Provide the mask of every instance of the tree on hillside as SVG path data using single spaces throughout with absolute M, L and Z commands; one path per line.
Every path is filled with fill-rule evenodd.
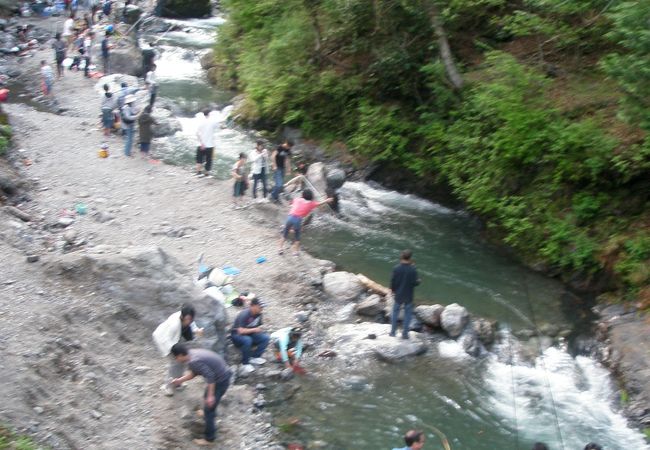
M 435 0 L 425 0 L 425 10 L 427 10 L 431 23 L 437 39 L 441 59 L 444 65 L 447 76 L 455 89 L 460 90 L 464 85 L 464 81 L 457 68 L 450 47 L 447 34 L 444 28 L 442 18 Z

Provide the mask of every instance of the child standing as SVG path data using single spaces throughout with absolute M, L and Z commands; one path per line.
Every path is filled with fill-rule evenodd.
M 245 153 L 240 153 L 239 158 L 233 166 L 231 173 L 234 181 L 233 204 L 236 207 L 240 206 L 247 187 L 247 183 L 246 162 L 247 158 Z
M 294 249 L 294 256 L 299 256 L 301 230 L 302 220 L 306 217 L 316 208 L 326 203 L 331 203 L 334 198 L 328 198 L 321 202 L 313 201 L 313 194 L 311 190 L 305 189 L 302 194 L 302 198 L 297 198 L 292 201 L 290 211 L 280 240 L 279 253 L 281 256 L 284 252 L 284 244 L 288 236 L 290 230 L 293 229 L 295 234 Z
M 51 68 L 44 59 L 41 62 L 41 67 L 42 83 L 43 93 L 46 97 L 51 95 L 54 78 L 54 74 Z
M 152 116 L 152 106 L 148 105 L 138 119 L 139 127 L 139 138 L 141 157 L 144 159 L 149 159 L 149 155 L 150 147 L 153 135 L 152 126 L 157 123 Z

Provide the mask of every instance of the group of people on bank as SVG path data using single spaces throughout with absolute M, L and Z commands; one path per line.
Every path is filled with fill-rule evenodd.
M 210 445 L 216 438 L 216 410 L 222 397 L 226 392 L 233 377 L 233 372 L 222 356 L 215 351 L 196 347 L 193 343 L 196 337 L 204 336 L 204 329 L 197 326 L 195 320 L 197 311 L 190 305 L 184 305 L 181 310 L 173 313 L 153 331 L 153 339 L 162 356 L 169 358 L 169 365 L 167 379 L 161 387 L 167 396 L 171 396 L 188 381 L 198 376 L 203 377 L 206 383 L 202 413 L 205 425 L 203 438 L 193 440 L 196 445 Z M 302 329 L 296 326 L 283 328 L 269 334 L 264 330 L 262 321 L 263 303 L 261 299 L 253 295 L 244 293 L 237 298 L 243 303 L 244 309 L 239 312 L 230 329 L 230 339 L 241 355 L 238 373 L 243 377 L 255 371 L 255 367 L 267 363 L 263 356 L 269 344 L 273 346 L 275 360 L 287 369 L 297 371 L 301 370 L 299 364 L 302 354 Z

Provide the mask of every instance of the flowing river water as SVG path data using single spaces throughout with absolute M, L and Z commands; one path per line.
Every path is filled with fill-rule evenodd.
M 332 260 L 347 270 L 363 273 L 385 285 L 400 249 L 412 247 L 423 282 L 417 291 L 418 302 L 462 303 L 474 314 L 500 321 L 500 341 L 487 357 L 477 359 L 467 356 L 455 341 L 438 342 L 428 355 L 396 366 L 374 361 L 347 369 L 338 375 L 304 379 L 292 400 L 273 408 L 277 417 L 300 417 L 301 423 L 291 437 L 330 449 L 378 450 L 401 446 L 401 435 L 408 428 L 425 428 L 429 442 L 425 448 L 443 448 L 428 426 L 433 425 L 445 433 L 454 449 L 529 449 L 536 440 L 546 442 L 551 449 L 581 449 L 589 441 L 599 442 L 607 450 L 650 449 L 641 433 L 628 425 L 617 405 L 617 391 L 609 372 L 589 356 L 571 356 L 562 340 L 550 346 L 541 340 L 528 345 L 529 357 L 515 336 L 518 331 L 549 326 L 558 329 L 572 329 L 584 321 L 561 284 L 524 268 L 482 239 L 478 222 L 465 212 L 452 210 L 414 196 L 405 195 L 361 182 L 347 182 L 340 191 L 342 216 L 320 215 L 309 227 L 303 244 L 315 256 Z M 165 139 L 165 161 L 178 164 L 191 164 L 195 146 L 193 113 L 206 104 L 226 102 L 230 94 L 208 87 L 198 61 L 201 55 L 214 44 L 222 18 L 173 22 L 184 29 L 165 34 L 158 42 L 161 52 L 157 65 L 161 96 L 173 100 L 188 117 L 181 119 L 184 131 Z M 216 176 L 226 178 L 238 153 L 251 151 L 255 142 L 251 136 L 227 125 L 228 107 L 222 112 L 223 126 L 217 131 Z

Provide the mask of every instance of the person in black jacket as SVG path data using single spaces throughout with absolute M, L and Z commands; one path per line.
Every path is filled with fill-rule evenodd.
M 404 308 L 404 314 L 402 334 L 402 339 L 409 339 L 408 335 L 413 308 L 414 289 L 420 282 L 416 269 L 412 261 L 412 253 L 409 249 L 401 252 L 400 260 L 400 264 L 394 267 L 391 278 L 390 288 L 394 299 L 394 303 L 391 315 L 391 330 L 390 335 L 395 337 L 397 329 L 400 310 L 403 304 Z

